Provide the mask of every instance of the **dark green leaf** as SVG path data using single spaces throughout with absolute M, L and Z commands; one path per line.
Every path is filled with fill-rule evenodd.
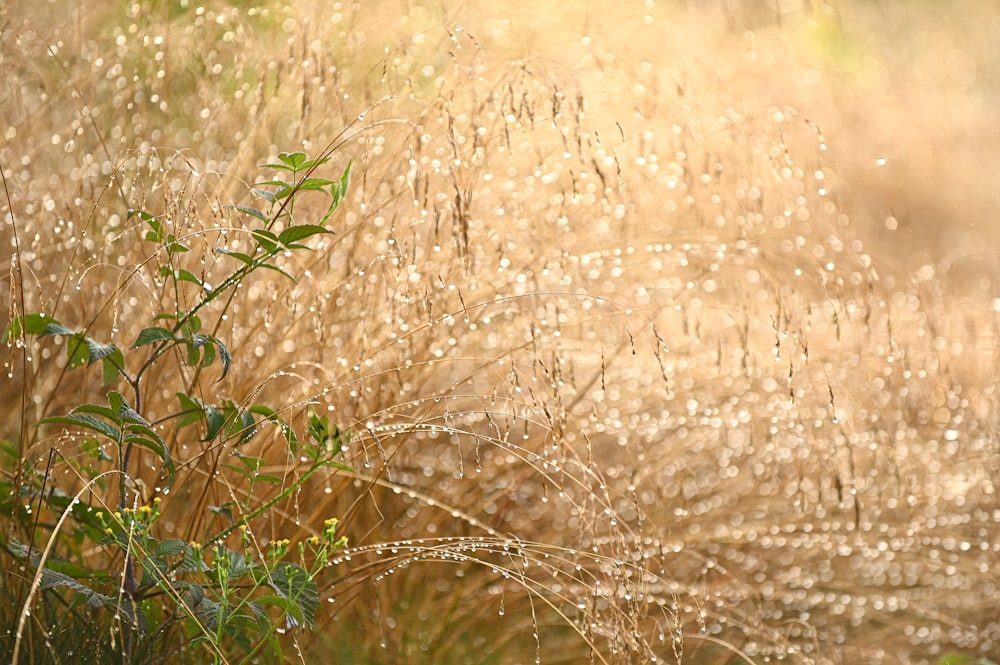
M 203 367 L 207 367 L 211 365 L 214 361 L 216 357 L 216 351 L 214 346 L 210 345 L 203 346 L 203 355 L 200 364 Z
M 308 628 L 312 627 L 319 601 L 317 584 L 311 577 L 309 573 L 297 565 L 280 561 L 272 571 L 268 580 L 271 587 L 276 591 L 278 595 L 294 603 L 302 613 L 298 618 L 291 613 L 286 614 L 286 619 L 290 628 L 303 624 Z
M 103 378 L 102 385 L 107 386 L 114 382 L 121 375 L 123 375 L 124 367 L 124 357 L 122 351 L 116 349 L 112 354 L 102 359 L 102 364 Z
M 177 395 L 180 405 L 181 411 L 177 419 L 177 427 L 181 428 L 192 424 L 198 422 L 204 418 L 204 407 L 200 401 L 185 394 L 179 392 Z
M 142 346 L 160 341 L 173 340 L 174 336 L 173 332 L 163 327 L 152 327 L 144 329 L 140 333 L 131 348 L 138 348 Z
M 222 366 L 222 373 L 219 379 L 220 381 L 225 378 L 229 371 L 232 361 L 232 356 L 227 347 L 220 341 L 216 338 L 213 338 L 215 344 L 218 349 L 220 359 Z
M 108 423 L 88 415 L 74 414 L 76 415 L 59 416 L 55 416 L 42 419 L 39 423 L 54 423 L 71 425 L 99 433 L 117 443 L 120 439 L 121 435 L 119 429 Z
M 178 539 L 166 539 L 158 543 L 156 552 L 160 557 L 175 556 L 188 553 L 191 549 L 189 544 L 182 540 Z
M 113 422 L 117 425 L 123 424 L 116 410 L 108 407 L 94 404 L 84 404 L 78 406 L 71 410 L 70 414 L 88 413 L 98 415 Z
M 228 430 L 229 437 L 238 436 L 238 441 L 236 445 L 242 445 L 251 439 L 256 432 L 256 423 L 251 413 L 247 411 L 241 411 L 234 405 L 232 405 L 233 414 L 227 410 L 226 418 L 230 423 Z M 239 414 L 234 418 L 233 413 Z
M 157 455 L 163 462 L 168 474 L 168 478 L 172 480 L 176 473 L 176 468 L 170 456 L 169 451 L 162 439 L 158 437 L 152 438 L 133 434 L 125 437 L 125 442 L 149 449 Z
M 75 331 L 57 322 L 47 324 L 42 331 L 37 335 L 40 337 L 63 335 L 71 336 L 76 334 Z
M 87 335 L 84 339 L 87 346 L 88 354 L 88 365 L 107 357 L 111 356 L 118 348 L 114 343 L 102 344 Z
M 210 406 L 205 406 L 205 413 L 207 424 L 207 432 L 204 441 L 209 441 L 214 439 L 225 423 L 225 419 L 222 413 L 216 407 Z

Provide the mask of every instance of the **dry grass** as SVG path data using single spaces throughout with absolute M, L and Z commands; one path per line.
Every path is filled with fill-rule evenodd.
M 327 616 L 319 630 L 296 638 L 307 663 L 329 654 L 358 662 L 672 662 L 933 663 L 945 652 L 997 654 L 997 541 L 994 261 L 970 277 L 965 243 L 946 252 L 881 236 L 885 210 L 939 199 L 905 172 L 873 185 L 866 170 L 880 150 L 855 125 L 868 109 L 895 102 L 867 61 L 851 69 L 851 49 L 865 49 L 864 14 L 851 5 L 841 15 L 788 13 L 781 28 L 728 2 L 724 11 L 669 6 L 644 12 L 612 6 L 541 12 L 533 5 L 430 7 L 312 5 L 253 8 L 210 2 L 199 8 L 158 2 L 71 9 L 54 17 L 26 3 L 0 10 L 5 144 L 0 150 L 20 252 L 3 260 L 6 311 L 45 311 L 126 347 L 154 313 L 194 294 L 165 293 L 129 207 L 157 213 L 193 248 L 186 267 L 211 282 L 230 266 L 213 248 L 245 242 L 245 220 L 224 205 L 247 202 L 265 156 L 301 147 L 315 154 L 334 141 L 333 171 L 354 162 L 352 197 L 331 223 L 338 233 L 305 260 L 287 265 L 299 284 L 260 275 L 242 287 L 216 330 L 237 356 L 229 378 L 188 376 L 206 400 L 285 405 L 298 423 L 308 402 L 361 435 L 348 453 L 356 474 L 330 474 L 272 513 L 261 537 L 303 539 L 337 515 L 354 546 L 323 581 Z M 97 376 L 60 370 L 61 350 L 49 341 L 8 355 L 0 435 L 19 444 L 23 461 L 43 470 L 50 449 L 85 464 L 74 437 L 30 424 L 99 394 Z M 233 479 L 210 474 L 231 452 L 177 437 L 170 440 L 182 471 L 172 494 L 159 487 L 152 459 L 136 472 L 142 497 L 165 496 L 166 525 L 176 537 L 198 538 L 205 506 L 242 491 Z M 172 391 L 147 401 L 151 421 L 175 410 Z M 261 448 L 279 473 L 291 464 L 278 445 Z M 59 463 L 52 481 L 78 488 L 70 463 Z M 105 565 L 99 548 L 84 552 L 89 565 Z M 889 145 L 897 126 L 885 119 L 882 140 Z M 314 211 L 305 197 L 295 213 L 302 220 Z M 9 217 L 1 233 L 7 247 L 15 238 Z M 844 90 L 865 97 L 844 108 Z

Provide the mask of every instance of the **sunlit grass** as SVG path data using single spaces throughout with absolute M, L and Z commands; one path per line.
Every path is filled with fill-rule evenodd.
M 995 421 L 996 322 L 989 273 L 965 289 L 960 258 L 923 253 L 914 266 L 872 229 L 886 226 L 880 187 L 856 183 L 874 157 L 850 154 L 866 141 L 841 109 L 816 112 L 838 84 L 872 92 L 867 46 L 847 16 L 789 14 L 781 27 L 765 12 L 583 7 L 564 11 L 389 6 L 124 3 L 100 9 L 80 6 L 54 17 L 28 4 L 6 9 L 0 97 L 10 112 L 0 129 L 11 212 L 1 236 L 18 253 L 2 258 L 8 316 L 41 310 L 126 347 L 151 315 L 195 295 L 166 291 L 131 209 L 151 210 L 192 248 L 182 266 L 211 284 L 232 265 L 214 249 L 246 247 L 246 220 L 228 205 L 261 205 L 249 190 L 277 151 L 333 149 L 334 170 L 354 164 L 351 196 L 329 224 L 338 234 L 283 265 L 298 281 L 255 274 L 212 327 L 237 356 L 229 377 L 189 376 L 203 400 L 280 404 L 300 424 L 309 405 L 360 435 L 346 453 L 353 472 L 332 472 L 275 508 L 259 538 L 303 540 L 336 515 L 351 544 L 321 582 L 325 613 L 315 631 L 293 636 L 307 663 L 336 655 L 354 662 L 767 662 L 932 662 L 950 652 L 996 654 Z M 49 341 L 9 350 L 1 432 L 27 465 L 69 493 L 101 466 L 73 436 L 34 423 L 102 393 L 97 375 L 62 371 L 62 348 Z M 163 428 L 180 470 L 169 494 L 150 458 L 135 470 L 137 495 L 164 498 L 164 527 L 187 541 L 205 532 L 208 508 L 242 491 L 237 479 L 213 473 L 232 453 Z M 49 597 L 38 614 L 31 654 L 45 661 L 44 634 L 60 652 L 60 604 Z M 60 554 L 96 568 L 108 565 L 100 547 L 85 541 L 61 544 Z M 108 617 L 76 607 L 74 617 L 111 651 Z M 276 436 L 255 450 L 279 476 L 292 466 Z M 148 406 L 151 421 L 174 411 L 175 396 L 167 390 Z M 295 205 L 299 221 L 322 215 L 324 202 L 304 196 Z M 4 528 L 23 539 L 37 527 L 22 518 Z M 10 567 L 4 587 L 17 600 L 21 574 Z

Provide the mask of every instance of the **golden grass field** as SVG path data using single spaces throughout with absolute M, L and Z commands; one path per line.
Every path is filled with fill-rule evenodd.
M 973 2 L 764 2 L 524 3 L 161 2 L 53 3 L 17 0 L 0 7 L 0 162 L 7 188 L 0 202 L 4 322 L 39 311 L 126 348 L 153 316 L 197 295 L 165 289 L 132 208 L 156 214 L 192 248 L 182 266 L 211 283 L 233 268 L 218 247 L 241 248 L 248 220 L 226 205 L 257 205 L 249 188 L 279 151 L 334 149 L 329 178 L 353 163 L 351 191 L 316 251 L 284 262 L 297 284 L 268 272 L 247 280 L 228 304 L 202 314 L 235 355 L 229 376 L 184 374 L 203 400 L 279 405 L 299 424 L 310 405 L 358 434 L 344 460 L 352 467 L 311 482 L 254 528 L 260 540 L 303 540 L 336 516 L 351 546 L 321 578 L 322 615 L 315 630 L 287 636 L 295 662 L 410 663 L 931 663 L 950 655 L 1000 659 L 997 341 L 997 126 L 1000 8 Z M 81 488 L 85 453 L 74 433 L 36 421 L 103 397 L 99 372 L 67 370 L 59 343 L 47 338 L 6 353 L 0 437 L 13 442 L 22 463 L 44 472 L 52 449 L 60 453 L 48 482 L 69 492 Z M 162 484 L 153 456 L 139 456 L 131 469 L 137 501 L 164 500 L 163 528 L 175 537 L 195 540 L 219 518 L 205 508 L 243 490 L 221 469 L 232 450 L 162 427 L 180 471 L 172 489 Z M 167 375 L 153 377 L 144 415 L 153 422 L 177 409 Z M 274 437 L 255 446 L 278 476 L 296 466 Z M 101 546 L 56 544 L 94 567 L 115 565 Z M 298 220 L 321 216 L 324 203 L 305 194 L 294 208 Z M 96 609 L 79 620 L 100 639 L 112 623 Z M 13 588 L 20 577 L 6 555 L 4 583 Z

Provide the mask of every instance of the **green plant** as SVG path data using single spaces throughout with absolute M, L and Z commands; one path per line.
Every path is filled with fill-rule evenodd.
M 329 154 L 315 160 L 297 152 L 278 154 L 278 162 L 262 165 L 290 176 L 258 183 L 254 193 L 269 203 L 266 210 L 243 206 L 233 208 L 253 220 L 253 228 L 241 229 L 248 242 L 214 248 L 237 264 L 218 285 L 210 285 L 185 266 L 189 237 L 176 237 L 166 221 L 144 210 L 129 211 L 146 229 L 141 238 L 155 247 L 157 284 L 175 306 L 169 311 L 150 311 L 150 321 L 127 350 L 99 339 L 92 324 L 77 330 L 42 312 L 13 317 L 4 338 L 24 346 L 27 336 L 64 338 L 67 370 L 100 364 L 105 403 L 81 403 L 64 415 L 45 417 L 38 425 L 63 425 L 79 443 L 82 457 L 67 461 L 81 481 L 75 496 L 51 489 L 47 475 L 17 458 L 13 445 L 4 447 L 18 471 L 5 488 L 28 502 L 20 523 L 28 534 L 27 545 L 11 534 L 3 543 L 4 550 L 34 571 L 22 597 L 10 659 L 19 662 L 37 595 L 56 593 L 75 616 L 102 608 L 111 611 L 111 631 L 126 659 L 171 659 L 178 651 L 211 656 L 214 662 L 245 662 L 264 650 L 281 654 L 280 634 L 313 625 L 319 600 L 316 577 L 347 540 L 337 534 L 337 519 L 327 519 L 321 531 L 292 545 L 287 538 L 262 536 L 269 513 L 300 490 L 321 469 L 351 470 L 337 461 L 352 436 L 310 409 L 306 420 L 307 438 L 299 438 L 284 409 L 223 399 L 214 404 L 202 396 L 200 372 L 219 361 L 222 382 L 233 367 L 233 356 L 215 328 L 206 333 L 202 318 L 210 308 L 221 322 L 239 288 L 256 272 L 270 269 L 294 281 L 280 259 L 311 248 L 302 241 L 333 232 L 325 225 L 341 203 L 349 185 L 350 165 L 336 181 L 316 177 L 313 172 L 331 159 Z M 190 472 L 178 480 L 178 466 L 210 465 L 210 477 L 224 475 L 229 500 L 205 505 L 213 519 L 188 518 L 188 538 L 169 537 L 162 524 L 165 505 L 195 491 Z M 266 425 L 274 425 L 291 461 L 281 474 L 269 473 L 263 449 L 253 449 L 250 442 L 265 437 Z M 325 191 L 330 204 L 318 224 L 295 223 L 294 205 L 300 191 Z M 181 464 L 172 453 L 169 439 L 196 425 L 203 452 Z M 176 387 L 177 407 L 155 419 L 148 408 L 166 384 Z M 137 456 L 150 453 L 157 462 L 150 493 Z M 92 548 L 103 556 L 84 554 Z

